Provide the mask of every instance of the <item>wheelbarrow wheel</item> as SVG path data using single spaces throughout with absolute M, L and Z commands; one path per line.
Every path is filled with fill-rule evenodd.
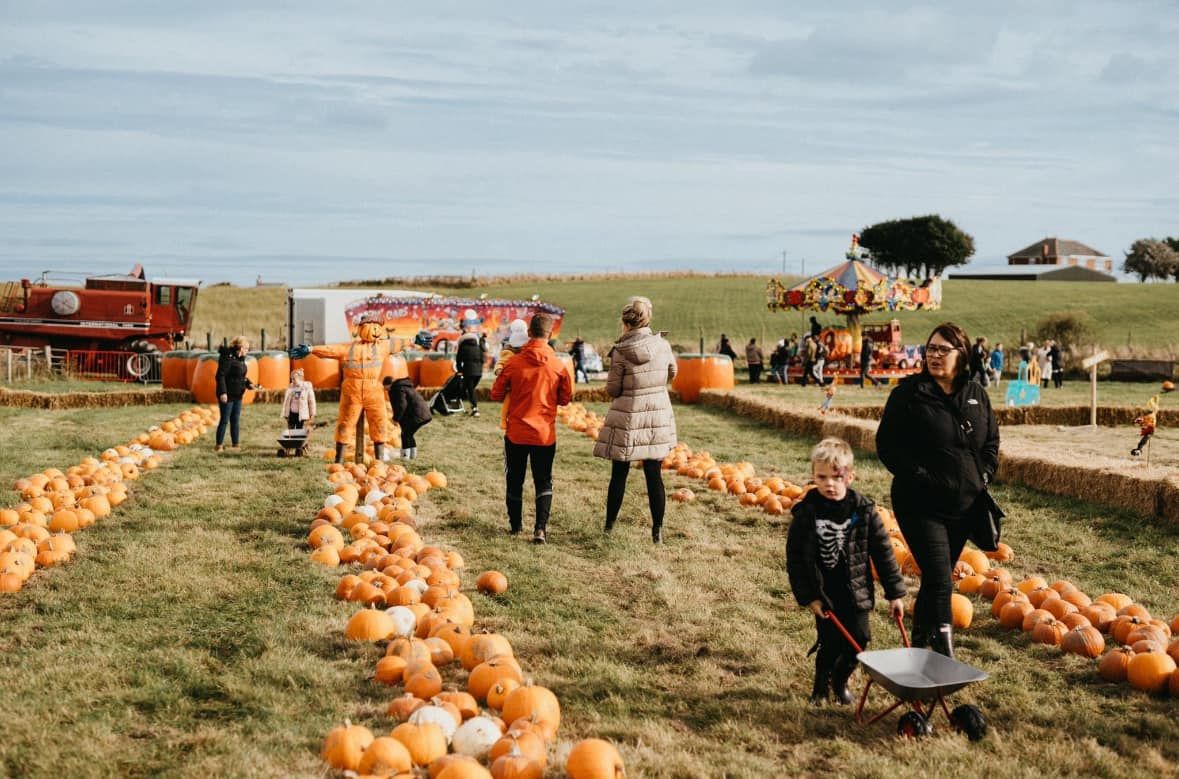
M 899 718 L 897 726 L 897 732 L 899 736 L 916 739 L 924 737 L 932 734 L 932 727 L 928 719 L 919 713 L 914 711 L 910 711 Z
M 950 714 L 950 723 L 958 731 L 963 733 L 972 741 L 978 741 L 985 737 L 987 730 L 987 723 L 980 710 L 975 706 L 968 704 L 957 706 Z
M 279 447 L 276 453 L 277 457 L 283 458 L 287 456 L 286 448 L 282 447 Z

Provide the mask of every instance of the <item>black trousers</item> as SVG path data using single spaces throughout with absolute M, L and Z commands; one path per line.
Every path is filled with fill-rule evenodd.
M 557 444 L 545 446 L 515 444 L 505 436 L 504 441 L 505 453 L 506 505 L 511 530 L 521 530 L 523 522 L 523 492 L 526 472 L 530 464 L 535 492 L 535 530 L 546 530 L 551 510 L 553 486 L 552 474 Z
M 952 570 L 964 547 L 968 536 L 968 529 L 962 520 L 948 521 L 936 518 L 897 514 L 898 524 L 921 572 L 921 582 L 913 612 L 913 630 L 931 631 L 941 624 L 952 624 L 951 600 L 952 590 Z
M 1053 369 L 1052 374 L 1052 378 L 1054 387 L 1058 389 L 1062 387 L 1063 383 L 1063 369 Z
M 476 395 L 476 389 L 481 380 L 482 375 L 470 375 L 464 374 L 462 379 L 464 398 L 469 402 L 473 409 L 477 408 L 478 403 Z
M 303 424 L 301 420 L 298 412 L 293 412 L 288 415 L 288 429 L 298 430 L 303 428 Z
M 762 364 L 752 364 L 748 366 L 750 383 L 759 383 L 762 370 Z
M 860 372 L 860 384 L 863 388 L 869 381 L 875 386 L 879 386 L 879 381 L 869 375 L 870 363 L 861 363 Z
M 818 635 L 816 659 L 816 674 L 829 673 L 835 668 L 837 661 L 843 658 L 849 669 L 854 666 L 857 652 L 838 629 L 832 620 L 816 616 L 816 630 Z M 832 610 L 848 632 L 856 639 L 862 649 L 866 649 L 870 639 L 869 612 L 856 610 L 848 604 L 841 604 Z
M 416 448 L 416 443 L 415 433 L 423 426 L 408 422 L 399 423 L 401 430 L 401 449 Z
M 665 513 L 666 499 L 662 475 L 661 460 L 642 460 L 642 467 L 646 483 L 649 507 L 652 517 L 652 531 L 661 529 Z M 630 466 L 629 462 L 613 461 L 607 500 L 606 523 L 609 527 L 614 525 L 623 502 Z

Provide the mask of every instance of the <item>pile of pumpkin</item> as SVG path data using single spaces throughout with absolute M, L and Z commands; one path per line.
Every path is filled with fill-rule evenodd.
M 585 408 L 581 403 L 571 403 L 562 407 L 558 407 L 557 414 L 557 419 L 574 431 L 582 433 L 587 437 L 596 440 L 604 422 L 603 418 Z
M 434 779 L 540 779 L 547 765 L 548 747 L 560 725 L 560 705 L 553 692 L 526 679 L 508 640 L 500 634 L 475 631 L 474 604 L 461 590 L 462 555 L 425 544 L 417 532 L 413 503 L 430 488 L 446 487 L 446 475 L 433 471 L 421 477 L 409 473 L 401 466 L 376 462 L 367 466 L 329 466 L 329 481 L 336 485 L 311 525 L 308 541 L 314 561 L 327 565 L 352 564 L 358 568 L 340 577 L 335 597 L 364 605 L 347 622 L 345 636 L 354 641 L 387 643 L 373 673 L 376 682 L 401 688 L 402 694 L 389 701 L 388 714 L 400 722 L 387 736 L 375 736 L 369 728 L 347 722 L 328 733 L 320 756 L 334 768 L 376 776 L 410 776 L 425 767 Z M 610 743 L 592 738 L 574 746 L 565 769 L 575 779 L 624 776 L 620 756 Z M 507 589 L 506 576 L 493 570 L 480 576 L 476 587 L 490 595 Z M 460 667 L 467 673 L 464 690 L 444 686 L 443 672 Z
M 77 549 L 71 534 L 111 515 L 112 509 L 127 499 L 127 483 L 138 479 L 142 471 L 154 469 L 162 463 L 157 451 L 171 451 L 179 445 L 191 443 L 216 419 L 216 410 L 197 407 L 141 434 L 127 444 L 106 449 L 99 458 L 89 457 L 64 471 L 53 467 L 17 480 L 12 488 L 25 500 L 18 505 L 0 510 L 0 593 L 18 592 L 38 567 L 46 568 L 69 561 Z
M 677 444 L 662 462 L 662 468 L 690 478 L 705 481 L 709 490 L 737 497 L 741 505 L 752 508 L 759 508 L 771 516 L 782 516 L 811 488 L 797 485 L 778 476 L 760 478 L 752 464 L 744 461 L 736 463 L 719 463 L 706 451 L 695 452 L 683 442 Z M 670 497 L 681 502 L 689 502 L 696 497 L 691 490 L 684 488 L 675 492 Z
M 958 592 L 953 595 L 954 622 L 969 624 L 973 606 L 965 594 L 976 595 L 991 602 L 991 613 L 1003 628 L 1023 631 L 1033 642 L 1058 648 L 1064 652 L 1098 660 L 1098 673 L 1109 682 L 1127 682 L 1137 689 L 1153 693 L 1169 691 L 1172 696 L 1179 696 L 1179 638 L 1172 638 L 1179 630 L 1179 613 L 1169 622 L 1154 618 L 1146 608 L 1123 593 L 1107 593 L 1093 599 L 1068 580 L 1048 582 L 1041 576 L 1032 576 L 1015 583 L 1007 569 L 989 567 L 987 559 L 978 550 L 967 550 L 955 568 L 954 575 Z M 1104 654 L 1108 641 L 1114 648 Z

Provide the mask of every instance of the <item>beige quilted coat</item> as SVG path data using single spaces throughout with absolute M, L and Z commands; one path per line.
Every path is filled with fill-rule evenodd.
M 677 443 L 675 421 L 666 383 L 676 375 L 676 360 L 668 342 L 652 332 L 648 326 L 627 332 L 610 350 L 611 363 L 606 386 L 607 392 L 613 399 L 593 451 L 595 456 L 617 461 L 632 462 L 649 459 L 663 459 Z

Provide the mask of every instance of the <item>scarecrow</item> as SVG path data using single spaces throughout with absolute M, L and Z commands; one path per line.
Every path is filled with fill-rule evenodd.
M 349 344 L 314 346 L 310 352 L 320 358 L 336 359 L 340 362 L 343 379 L 340 394 L 340 404 L 335 436 L 335 462 L 343 464 L 345 447 L 355 440 L 356 425 L 363 411 L 374 447 L 374 456 L 378 461 L 382 459 L 385 437 L 389 428 L 387 399 L 381 381 L 381 371 L 385 360 L 390 354 L 390 342 L 382 322 L 366 318 L 359 323 L 354 340 Z
M 1136 457 L 1142 454 L 1156 430 L 1159 403 L 1157 395 L 1150 398 L 1147 404 L 1147 413 L 1135 418 L 1134 424 L 1139 425 L 1141 438 L 1136 447 L 1129 453 Z

